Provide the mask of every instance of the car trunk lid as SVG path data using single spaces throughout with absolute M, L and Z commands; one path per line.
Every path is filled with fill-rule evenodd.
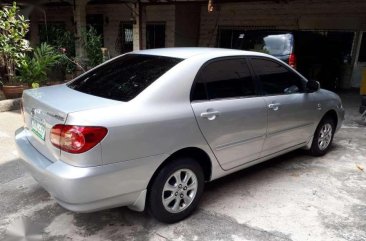
M 55 86 L 33 89 L 24 91 L 23 96 L 23 104 L 25 127 L 28 132 L 28 139 L 33 146 L 42 154 L 53 162 L 57 161 L 60 157 L 60 149 L 53 146 L 49 139 L 50 131 L 55 124 L 65 124 L 69 113 L 81 111 L 89 109 L 121 104 L 123 103 L 86 94 L 76 91 L 64 85 Z

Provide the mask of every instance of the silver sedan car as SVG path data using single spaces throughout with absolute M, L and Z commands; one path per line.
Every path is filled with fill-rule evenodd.
M 344 111 L 340 98 L 334 93 L 319 88 L 319 82 L 307 80 L 300 74 L 280 60 L 265 54 L 235 50 L 206 48 L 168 48 L 133 52 L 115 58 L 87 72 L 68 83 L 55 86 L 26 90 L 22 96 L 25 125 L 16 131 L 15 138 L 19 154 L 32 175 L 54 198 L 58 203 L 67 209 L 78 212 L 87 212 L 120 206 L 127 206 L 136 211 L 148 210 L 158 220 L 169 223 L 181 220 L 191 214 L 198 205 L 205 183 L 299 148 L 307 149 L 312 154 L 318 156 L 323 155 L 329 150 L 334 134 L 340 127 L 344 118 Z

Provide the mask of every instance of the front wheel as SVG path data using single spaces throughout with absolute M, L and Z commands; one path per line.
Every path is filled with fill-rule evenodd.
M 194 160 L 190 158 L 179 158 L 169 163 L 163 167 L 153 181 L 148 196 L 148 211 L 158 220 L 167 223 L 173 223 L 182 220 L 188 216 L 194 211 L 198 204 L 204 188 L 204 175 L 201 166 Z
M 315 156 L 321 156 L 327 153 L 332 143 L 335 130 L 335 123 L 333 119 L 329 118 L 324 118 L 319 124 L 315 132 L 312 144 L 310 151 L 311 154 Z

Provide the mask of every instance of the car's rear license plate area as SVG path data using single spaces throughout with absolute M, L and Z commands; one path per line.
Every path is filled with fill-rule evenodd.
M 45 134 L 46 132 L 45 125 L 38 121 L 34 119 L 31 119 L 31 131 L 39 138 L 44 141 L 45 139 Z

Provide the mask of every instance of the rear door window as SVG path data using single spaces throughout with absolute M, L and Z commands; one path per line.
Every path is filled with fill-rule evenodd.
M 254 58 L 250 60 L 254 71 L 259 78 L 262 88 L 263 94 L 268 95 L 290 94 L 297 93 L 303 93 L 305 88 L 303 79 L 299 75 L 285 67 L 281 64 L 271 60 L 258 58 Z
M 139 94 L 152 83 L 177 64 L 182 61 L 182 59 L 169 57 L 135 54 L 127 54 L 115 59 L 110 62 L 99 67 L 86 74 L 79 77 L 67 85 L 73 89 L 88 94 L 100 97 L 121 101 L 129 101 Z
M 214 99 L 230 98 L 252 96 L 256 94 L 255 86 L 253 81 L 252 76 L 245 59 L 238 59 L 228 59 L 218 60 L 207 64 L 199 74 L 194 90 L 193 96 L 193 100 Z

